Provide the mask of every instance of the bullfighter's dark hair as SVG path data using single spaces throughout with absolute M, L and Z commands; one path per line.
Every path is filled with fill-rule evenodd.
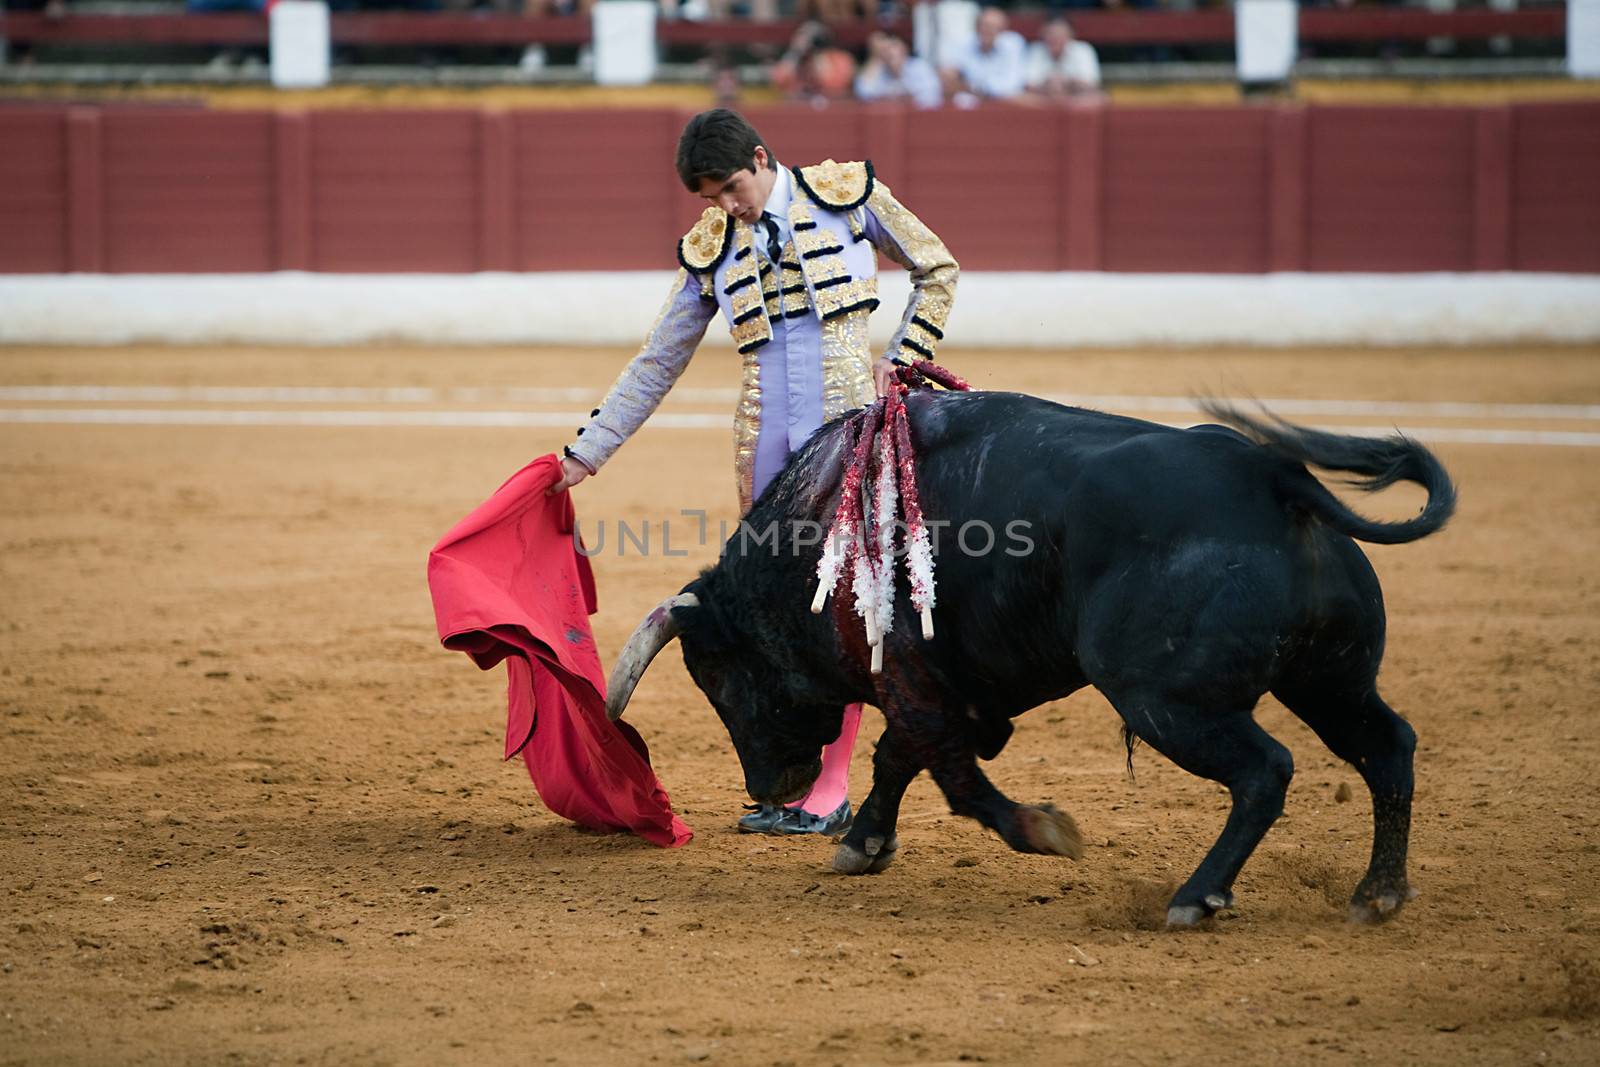
M 767 149 L 768 169 L 776 169 L 776 157 L 757 131 L 740 115 L 730 109 L 718 108 L 697 114 L 686 125 L 680 137 L 676 158 L 676 168 L 681 181 L 690 192 L 698 192 L 702 179 L 721 182 L 740 170 L 753 170 L 753 154 L 758 146 Z

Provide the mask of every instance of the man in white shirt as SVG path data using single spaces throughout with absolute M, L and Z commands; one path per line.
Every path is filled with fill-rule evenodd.
M 943 102 L 939 76 L 930 63 L 920 57 L 912 56 L 906 43 L 898 37 L 883 31 L 876 31 L 869 38 L 867 59 L 856 79 L 856 95 L 861 101 L 908 100 L 920 108 L 936 108 Z
M 1026 43 L 1021 35 L 1008 29 L 1008 16 L 998 8 L 984 8 L 978 17 L 975 37 L 970 41 L 956 66 L 945 73 L 952 95 L 961 94 L 955 101 L 958 105 L 971 106 L 978 99 L 1012 99 L 1021 95 L 1025 88 Z
M 1093 46 L 1076 38 L 1069 22 L 1063 17 L 1048 22 L 1042 33 L 1041 39 L 1029 48 L 1027 68 L 1027 85 L 1030 90 L 1048 97 L 1087 99 L 1100 96 L 1100 69 L 1097 55 Z

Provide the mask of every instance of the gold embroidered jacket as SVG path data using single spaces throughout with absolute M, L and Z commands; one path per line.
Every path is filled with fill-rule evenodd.
M 821 324 L 822 418 L 826 422 L 875 398 L 866 320 L 877 305 L 876 259 L 879 252 L 909 270 L 913 291 L 885 354 L 909 359 L 932 358 L 941 338 L 953 303 L 959 267 L 938 237 L 876 180 L 870 163 L 827 162 L 796 170 L 788 220 L 794 236 L 776 270 L 754 253 L 757 231 L 713 206 L 679 242 L 680 268 L 669 296 L 641 348 L 569 448 L 572 456 L 595 471 L 646 421 L 687 365 L 712 318 L 721 310 L 743 361 L 743 384 L 734 420 L 735 466 L 742 511 L 750 506 L 754 452 L 761 425 L 760 355 L 778 318 L 814 314 Z

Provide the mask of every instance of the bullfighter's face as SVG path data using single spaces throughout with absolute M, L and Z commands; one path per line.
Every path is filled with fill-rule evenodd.
M 769 155 L 764 147 L 757 145 L 749 168 L 738 170 L 721 181 L 708 178 L 701 178 L 697 194 L 746 224 L 753 224 L 760 219 L 776 179 L 776 172 L 770 168 Z
M 705 609 L 687 611 L 681 642 L 685 665 L 694 681 L 707 696 L 729 733 L 744 772 L 747 793 L 760 804 L 783 805 L 805 797 L 821 771 L 821 749 L 839 733 L 843 707 L 799 706 L 786 704 L 778 670 L 761 658 L 754 641 L 727 643 L 716 633 L 717 621 L 695 616 Z

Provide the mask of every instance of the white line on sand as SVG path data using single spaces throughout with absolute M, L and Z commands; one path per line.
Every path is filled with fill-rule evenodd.
M 587 419 L 585 411 L 557 412 L 460 410 L 296 410 L 292 409 L 48 408 L 20 409 L 0 409 L 0 422 L 50 424 L 241 426 L 418 427 L 578 427 Z M 652 416 L 650 426 L 669 429 L 729 429 L 733 423 L 731 414 L 716 415 L 661 412 Z
M 584 421 L 584 412 L 434 410 L 151 409 L 82 408 L 0 408 L 0 423 L 132 425 L 357 427 L 459 427 L 463 428 L 526 427 L 575 427 Z M 1534 430 L 1479 427 L 1419 427 L 1397 428 L 1407 435 L 1422 440 L 1450 443 L 1600 447 L 1600 432 Z M 653 428 L 681 430 L 729 429 L 731 415 L 659 412 L 647 424 Z M 1365 436 L 1385 436 L 1393 429 L 1370 426 L 1324 426 L 1319 428 L 1333 432 Z
M 18 402 L 136 403 L 413 404 L 466 403 L 595 404 L 604 396 L 602 390 L 577 387 L 350 387 L 298 386 L 139 386 L 85 385 L 77 386 L 0 386 L 0 400 Z M 1578 420 L 1600 421 L 1600 404 L 1498 403 L 1489 402 L 1279 398 L 1218 398 L 1224 402 L 1248 408 L 1258 403 L 1282 415 Z M 1200 410 L 1196 398 L 1176 395 L 1045 394 L 1047 399 L 1073 405 L 1124 412 L 1183 412 Z M 668 402 L 731 405 L 738 400 L 739 390 L 729 388 L 679 387 L 667 395 Z

